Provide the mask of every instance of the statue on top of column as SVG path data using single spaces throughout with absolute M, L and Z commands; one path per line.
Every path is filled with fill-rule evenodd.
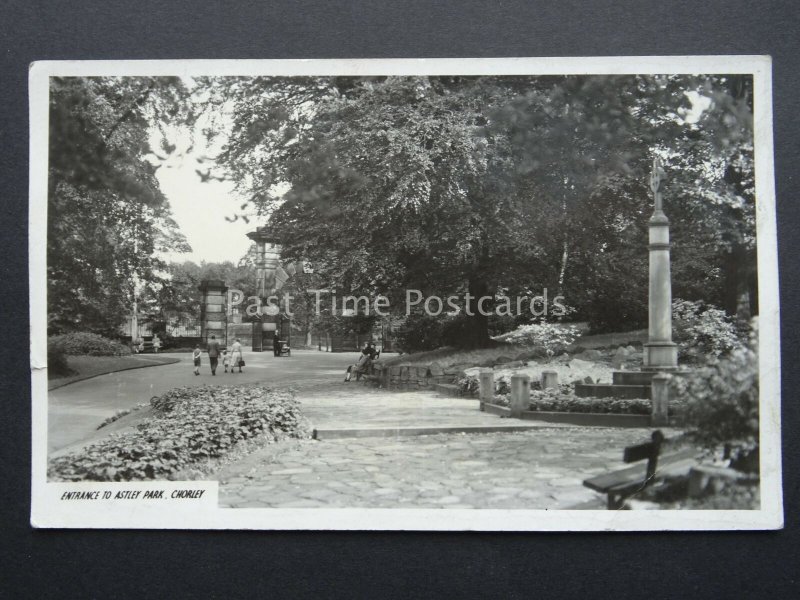
M 654 208 L 655 212 L 663 212 L 662 200 L 662 196 L 659 188 L 662 180 L 665 176 L 665 172 L 661 164 L 660 160 L 657 156 L 654 157 L 650 176 L 650 188 L 654 196 Z

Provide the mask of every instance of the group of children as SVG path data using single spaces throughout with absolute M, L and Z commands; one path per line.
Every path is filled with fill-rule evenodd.
M 235 373 L 234 368 L 238 367 L 238 372 L 243 373 L 242 368 L 245 363 L 243 359 L 241 345 L 239 340 L 235 339 L 230 349 L 222 349 L 220 354 L 219 346 L 212 334 L 207 353 L 208 351 L 212 375 L 215 375 L 219 360 L 221 358 L 225 373 Z M 202 351 L 200 345 L 196 345 L 193 354 L 194 373 L 197 377 L 200 373 Z

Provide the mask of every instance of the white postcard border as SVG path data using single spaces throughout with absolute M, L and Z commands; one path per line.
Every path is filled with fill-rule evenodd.
M 780 418 L 780 341 L 777 242 L 772 130 L 771 59 L 766 56 L 633 56 L 619 57 L 429 59 L 190 60 L 136 61 L 45 61 L 32 63 L 29 75 L 30 137 L 30 197 L 29 228 L 32 418 L 31 521 L 33 527 L 54 528 L 274 529 L 279 530 L 462 530 L 529 531 L 724 530 L 775 529 L 783 526 Z M 434 509 L 233 509 L 173 503 L 155 505 L 144 500 L 113 501 L 103 505 L 61 500 L 58 492 L 67 484 L 47 482 L 47 349 L 46 266 L 49 76 L 222 75 L 447 75 L 650 74 L 693 74 L 698 73 L 754 74 L 754 132 L 756 177 L 760 335 L 761 510 L 751 511 L 615 511 Z M 69 483 L 70 490 L 154 488 L 204 488 L 215 497 L 216 482 Z

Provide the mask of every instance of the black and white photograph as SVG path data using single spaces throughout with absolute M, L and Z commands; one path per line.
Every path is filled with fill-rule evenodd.
M 562 59 L 40 62 L 31 68 L 31 195 L 30 252 L 33 415 L 32 522 L 35 527 L 254 529 L 570 530 L 773 529 L 782 527 L 778 276 L 773 172 L 770 58 L 755 56 Z

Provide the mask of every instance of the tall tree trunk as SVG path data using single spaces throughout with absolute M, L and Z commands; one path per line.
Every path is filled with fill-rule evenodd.
M 558 288 L 557 295 L 561 295 L 563 291 L 563 287 L 569 253 L 569 246 L 567 222 L 568 217 L 567 212 L 567 190 L 570 184 L 570 180 L 568 176 L 564 180 L 564 187 L 561 202 L 561 207 L 563 223 L 565 234 L 562 251 L 561 264 L 558 277 Z
M 471 277 L 468 283 L 468 290 L 471 297 L 469 304 L 469 311 L 473 315 L 468 317 L 470 320 L 467 339 L 464 340 L 465 347 L 472 348 L 488 347 L 491 343 L 488 327 L 488 317 L 480 313 L 478 309 L 478 302 L 481 297 L 489 295 L 489 286 L 483 279 Z M 484 309 L 488 309 L 491 303 L 484 303 Z
M 563 244 L 563 249 L 562 254 L 561 265 L 558 278 L 558 288 L 557 295 L 562 295 L 563 291 L 563 287 L 565 278 L 566 269 L 569 255 L 569 250 L 568 241 L 565 237 Z
M 736 244 L 725 256 L 723 263 L 723 309 L 732 317 L 747 319 L 753 314 L 757 314 L 757 307 L 754 301 L 752 287 L 753 277 L 748 266 L 750 262 L 746 248 L 742 245 Z

